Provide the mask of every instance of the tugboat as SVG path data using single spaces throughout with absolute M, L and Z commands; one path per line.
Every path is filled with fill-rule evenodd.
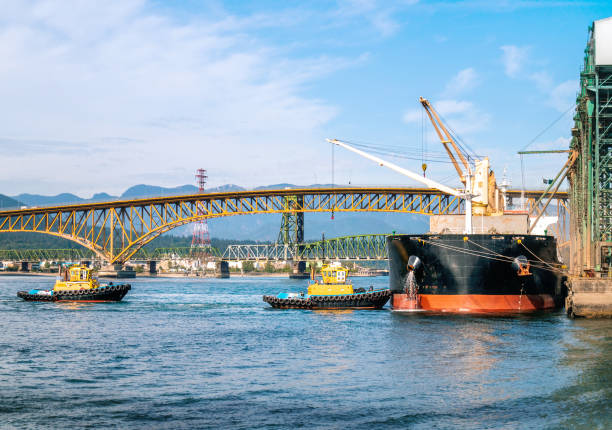
M 354 289 L 352 284 L 347 281 L 348 269 L 338 264 L 323 265 L 321 270 L 322 280 L 312 282 L 309 286 L 306 294 L 302 293 L 281 293 L 276 296 L 263 296 L 263 301 L 269 303 L 273 308 L 294 309 L 381 309 L 389 299 L 392 293 L 389 289 L 360 288 Z
M 56 280 L 55 287 L 51 290 L 42 290 L 34 289 L 27 291 L 18 291 L 17 296 L 27 301 L 48 301 L 52 302 L 59 301 L 104 302 L 117 302 L 121 300 L 132 287 L 128 284 L 119 284 L 113 285 L 112 282 L 107 285 L 100 285 L 99 281 L 91 276 L 91 269 L 83 265 L 77 265 L 63 271 L 62 276 Z

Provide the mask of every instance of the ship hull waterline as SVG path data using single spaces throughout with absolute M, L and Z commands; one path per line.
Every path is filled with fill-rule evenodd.
M 392 311 L 405 312 L 423 311 L 467 313 L 518 313 L 557 309 L 563 306 L 565 292 L 562 265 L 557 256 L 556 239 L 550 236 L 482 234 L 462 235 L 441 234 L 437 235 L 405 235 L 391 236 L 387 239 L 389 252 L 390 285 L 393 295 L 390 302 Z M 410 267 L 408 260 L 414 261 L 418 261 L 417 267 Z M 413 290 L 406 286 L 414 282 Z

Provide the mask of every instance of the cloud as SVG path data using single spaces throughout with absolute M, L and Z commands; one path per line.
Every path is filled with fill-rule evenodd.
M 510 77 L 515 77 L 522 71 L 528 56 L 530 48 L 528 47 L 521 47 L 514 45 L 506 45 L 499 48 L 503 51 L 502 58 L 502 63 L 503 63 L 506 75 Z
M 573 80 L 569 80 L 557 85 L 550 91 L 550 95 L 549 104 L 557 110 L 560 111 L 565 111 L 571 106 L 575 104 L 575 100 L 578 89 L 578 80 L 577 79 Z
M 568 149 L 570 144 L 571 138 L 562 136 L 553 140 L 541 142 L 536 142 L 529 146 L 529 150 L 551 150 L 564 149 Z
M 459 94 L 463 93 L 472 89 L 477 85 L 478 77 L 476 70 L 470 67 L 462 70 L 457 73 L 449 82 L 446 87 L 445 93 L 450 94 Z
M 469 111 L 473 109 L 473 105 L 471 102 L 465 101 L 454 100 L 442 100 L 437 102 L 435 108 L 439 114 L 444 115 L 450 115 L 464 113 Z
M 464 100 L 447 99 L 438 101 L 434 104 L 434 109 L 441 115 L 445 116 L 449 115 L 462 114 L 475 109 L 473 103 Z M 405 112 L 402 118 L 405 123 L 415 123 L 421 120 L 425 109 L 412 109 Z
M 371 22 L 381 35 L 385 37 L 389 36 L 395 33 L 400 27 L 399 23 L 396 22 L 391 16 L 391 11 L 381 11 L 374 14 L 371 18 Z
M 307 154 L 317 129 L 335 117 L 336 108 L 327 102 L 304 96 L 303 88 L 321 77 L 365 60 L 361 58 L 307 57 L 288 59 L 288 54 L 258 40 L 249 30 L 259 22 L 272 25 L 261 17 L 249 22 L 227 15 L 214 19 L 200 16 L 178 19 L 161 13 L 143 0 L 125 0 L 118 2 L 79 2 L 72 4 L 57 0 L 6 3 L 9 19 L 0 22 L 0 94 L 6 102 L 0 108 L 0 145 L 8 155 L 3 160 L 0 184 L 4 190 L 57 192 L 61 191 L 86 192 L 99 191 L 102 183 L 108 192 L 120 192 L 136 178 L 170 175 L 175 183 L 185 183 L 197 167 L 208 167 L 213 184 L 239 180 L 257 173 L 262 183 L 292 172 Z M 241 160 L 231 158 L 241 153 Z
M 469 101 L 453 99 L 445 99 L 430 103 L 441 117 L 443 123 L 454 130 L 459 134 L 463 136 L 483 130 L 487 127 L 491 117 L 488 113 L 484 112 Z M 406 123 L 416 123 L 422 120 L 423 110 L 414 109 L 404 113 L 402 120 Z M 426 124 L 430 123 L 429 117 L 425 116 Z
M 553 78 L 547 71 L 541 70 L 528 75 L 528 79 L 535 83 L 538 88 L 543 91 L 548 91 L 553 84 Z
M 383 37 L 387 37 L 396 33 L 400 29 L 400 24 L 395 17 L 399 12 L 418 3 L 418 0 L 407 0 L 400 2 L 388 2 L 377 0 L 340 0 L 338 7 L 333 13 L 337 18 L 345 20 L 353 20 L 360 18 L 366 21 Z
M 489 114 L 483 111 L 471 102 L 463 100 L 448 99 L 437 101 L 434 105 L 434 107 L 442 117 L 447 126 L 454 130 L 458 134 L 465 137 L 470 134 L 481 131 L 487 128 L 491 118 Z
M 506 75 L 514 79 L 523 79 L 532 82 L 540 92 L 545 95 L 545 104 L 561 112 L 566 111 L 574 102 L 576 92 L 578 88 L 578 80 L 570 80 L 557 84 L 549 71 L 544 69 L 538 69 L 542 64 L 529 57 L 530 47 L 520 47 L 512 45 L 501 46 L 503 52 L 502 57 Z M 526 69 L 537 70 L 530 73 L 526 73 Z
M 573 7 L 582 7 L 589 4 L 588 2 L 578 1 L 534 0 L 499 0 L 495 1 L 485 0 L 462 0 L 453 2 L 443 1 L 428 2 L 428 6 L 434 10 L 466 10 L 489 11 L 500 13 L 504 13 L 513 12 L 522 9 L 551 8 L 561 8 L 565 9 Z
M 410 110 L 405 112 L 402 117 L 403 122 L 408 123 L 416 123 L 422 120 L 424 111 L 421 109 L 412 109 Z

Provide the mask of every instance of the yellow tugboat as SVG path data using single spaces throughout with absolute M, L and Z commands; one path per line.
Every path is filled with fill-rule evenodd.
M 34 289 L 27 291 L 18 291 L 17 296 L 27 301 L 74 301 L 99 302 L 120 301 L 132 287 L 128 284 L 119 284 L 113 285 L 112 282 L 107 285 L 101 285 L 98 280 L 92 277 L 92 271 L 89 267 L 82 265 L 76 265 L 64 270 L 61 275 L 56 281 L 54 288 L 51 290 L 42 290 Z
M 263 301 L 269 303 L 273 308 L 323 309 L 381 309 L 391 296 L 391 291 L 387 289 L 375 289 L 371 287 L 367 290 L 363 288 L 354 289 L 352 284 L 348 280 L 348 269 L 336 263 L 323 266 L 321 270 L 321 281 L 315 280 L 310 284 L 306 293 L 281 293 L 276 296 L 264 296 Z

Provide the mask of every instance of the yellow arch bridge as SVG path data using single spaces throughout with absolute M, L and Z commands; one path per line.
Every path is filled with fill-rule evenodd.
M 0 232 L 34 232 L 58 236 L 78 243 L 94 252 L 97 256 L 113 264 L 121 264 L 127 261 L 145 245 L 162 234 L 174 228 L 205 218 L 253 214 L 278 214 L 300 212 L 388 212 L 429 215 L 444 214 L 461 214 L 465 203 L 459 198 L 431 189 L 417 188 L 369 187 L 351 188 L 301 188 L 200 194 L 45 207 L 34 207 L 0 211 Z M 537 208 L 541 203 L 541 191 L 531 191 L 524 194 L 529 211 Z M 558 192 L 554 195 L 557 211 L 567 212 L 567 193 Z M 512 190 L 507 192 L 507 198 L 514 199 L 521 197 L 521 191 Z

